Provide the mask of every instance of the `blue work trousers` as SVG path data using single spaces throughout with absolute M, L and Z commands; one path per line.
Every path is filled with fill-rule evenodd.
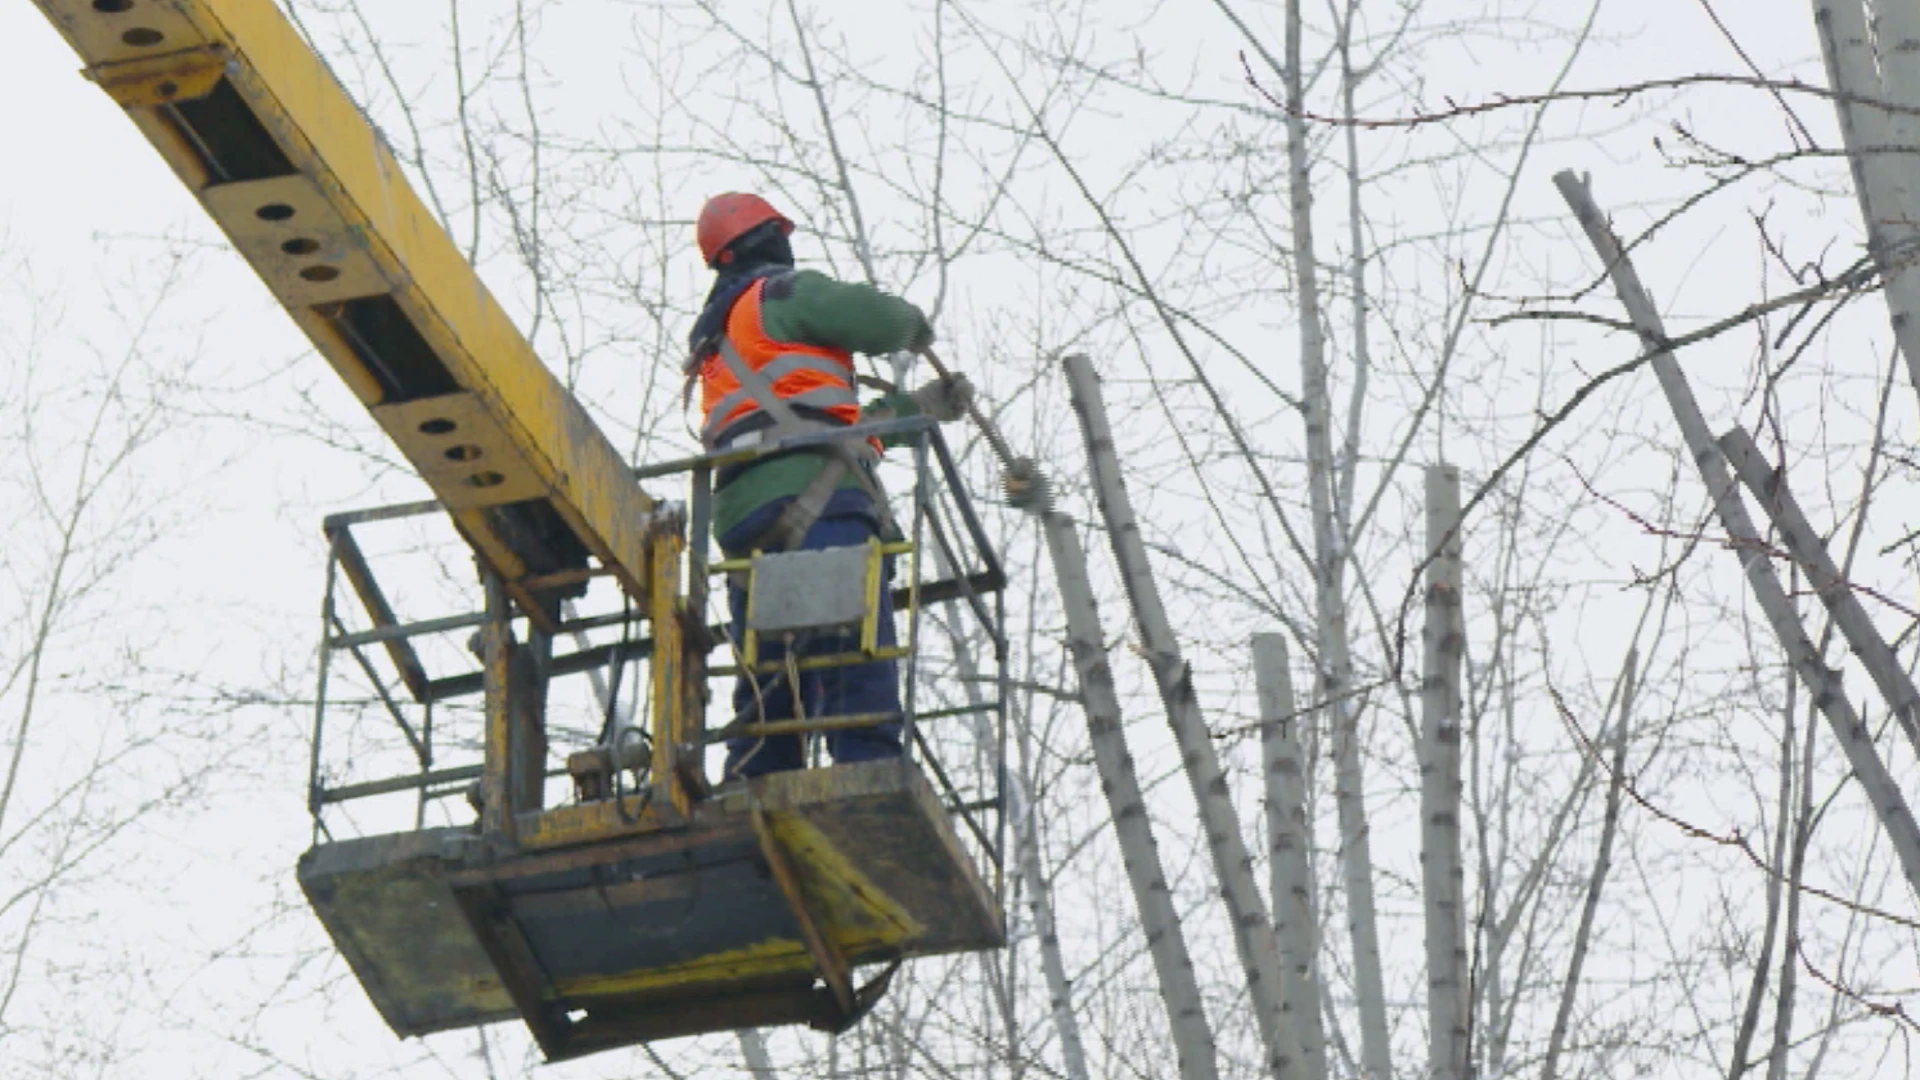
M 897 757 L 901 754 L 900 698 L 897 662 L 890 659 L 800 672 L 798 688 L 805 718 L 871 713 L 890 715 L 897 718 L 876 726 L 824 732 L 827 748 L 837 763 Z M 879 532 L 865 495 L 854 508 L 849 491 L 837 494 L 797 547 L 802 550 L 863 544 Z M 804 766 L 802 739 L 798 735 L 735 738 L 728 741 L 725 777 L 750 777 Z M 761 673 L 757 695 L 750 672 L 736 681 L 732 702 L 734 718 L 770 722 L 794 718 L 794 688 L 785 674 Z M 769 524 L 788 500 L 780 500 L 756 511 L 719 540 L 729 558 L 749 554 L 740 549 Z M 817 632 L 796 647 L 799 657 L 830 655 L 858 650 L 857 632 Z M 890 588 L 884 583 L 892 577 L 889 557 L 880 595 L 878 643 L 883 648 L 896 644 Z M 729 601 L 734 642 L 744 643 L 746 591 L 730 584 Z M 786 645 L 764 634 L 757 643 L 760 662 L 785 659 Z

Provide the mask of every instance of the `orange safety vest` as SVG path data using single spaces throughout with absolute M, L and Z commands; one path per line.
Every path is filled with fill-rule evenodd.
M 821 429 L 855 424 L 861 418 L 851 354 L 845 350 L 775 341 L 764 332 L 761 315 L 762 293 L 767 283 L 764 279 L 751 285 L 734 304 L 725 323 L 725 338 L 748 368 L 759 374 L 802 420 L 817 423 Z M 750 390 L 743 387 L 718 351 L 704 359 L 699 370 L 703 419 L 700 437 L 709 450 L 716 449 L 741 434 L 767 426 L 766 414 Z

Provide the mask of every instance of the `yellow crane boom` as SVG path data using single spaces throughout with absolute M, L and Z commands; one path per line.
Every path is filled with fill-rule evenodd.
M 941 784 L 937 791 L 913 760 L 891 759 L 785 772 L 713 789 L 703 764 L 711 743 L 894 723 L 888 714 L 738 717 L 717 732 L 706 731 L 706 578 L 717 569 L 744 575 L 746 595 L 785 598 L 757 616 L 737 665 L 759 680 L 780 662 L 755 663 L 754 635 L 846 630 L 849 607 L 861 608 L 857 650 L 771 673 L 799 683 L 799 667 L 911 655 L 911 648 L 880 650 L 877 631 L 886 554 L 915 552 L 923 524 L 956 568 L 968 562 L 940 528 L 928 480 L 932 452 L 982 570 L 923 586 L 916 556 L 903 597 L 915 612 L 933 597 L 965 598 L 1004 659 L 1003 612 L 981 601 L 1005 583 L 931 420 L 911 419 L 919 471 L 913 543 L 769 555 L 708 567 L 704 529 L 714 465 L 799 447 L 773 443 L 649 467 L 646 476 L 689 470 L 691 518 L 654 501 L 572 393 L 556 380 L 412 189 L 382 136 L 271 0 L 34 0 L 82 58 L 85 73 L 127 112 L 432 489 L 482 563 L 484 612 L 400 625 L 349 535 L 351 524 L 428 510 L 420 504 L 328 519 L 330 565 L 309 787 L 317 838 L 297 875 L 315 913 L 393 1031 L 407 1037 L 521 1016 L 550 1061 L 649 1040 L 756 1025 L 803 1023 L 841 1031 L 869 1010 L 905 958 L 1002 946 L 999 799 L 1008 686 L 997 662 L 996 698 L 931 715 L 992 715 L 995 763 L 962 791 L 916 732 L 911 667 L 899 722 Z M 351 651 L 417 755 L 417 774 L 332 786 L 322 756 L 328 655 Z M 554 675 L 625 665 L 646 658 L 643 719 L 616 727 L 617 697 L 609 690 L 595 743 L 565 756 L 573 801 L 549 805 L 547 684 Z M 560 618 L 560 599 L 605 573 L 635 602 L 619 616 L 623 639 L 555 658 L 553 635 L 615 622 Z M 335 838 L 322 817 L 326 805 L 417 791 L 413 830 Z M 479 763 L 435 768 L 432 706 L 462 693 L 479 696 Z M 430 680 L 407 639 L 476 625 L 480 671 Z M 359 647 L 383 641 L 422 711 L 413 727 Z M 350 633 L 333 608 L 333 567 L 342 567 L 377 625 Z M 428 825 L 427 803 L 465 792 L 475 820 Z M 879 976 L 856 983 L 856 968 L 885 966 Z
M 647 523 L 655 508 L 618 453 L 570 392 L 557 381 L 415 193 L 382 136 L 270 0 L 34 0 L 81 57 L 87 75 L 128 113 L 433 490 L 465 537 L 527 614 L 549 630 L 557 593 L 596 573 L 609 573 L 638 601 L 647 593 Z

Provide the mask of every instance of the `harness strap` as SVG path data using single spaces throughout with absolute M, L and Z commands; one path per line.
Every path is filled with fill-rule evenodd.
M 829 442 L 825 447 L 832 455 L 820 474 L 785 508 L 773 524 L 749 545 L 764 550 L 789 550 L 798 544 L 818 519 L 833 491 L 849 471 L 868 495 L 885 531 L 895 527 L 887 499 L 872 468 L 878 458 L 869 444 L 855 436 Z M 839 426 L 800 417 L 787 401 L 775 393 L 767 376 L 751 367 L 727 339 L 721 339 L 718 354 L 741 386 L 735 393 L 744 392 L 775 421 L 767 435 L 774 440 L 794 434 L 817 431 Z M 855 397 L 849 385 L 844 392 L 851 398 Z M 767 366 L 794 354 L 784 354 Z M 708 416 L 720 414 L 717 406 Z
M 836 407 L 851 406 L 857 408 L 859 403 L 855 390 L 848 382 L 849 372 L 831 359 L 804 354 L 788 353 L 775 356 L 755 372 L 770 391 L 774 382 L 792 373 L 808 371 L 836 379 L 841 385 L 819 386 L 779 399 L 791 406 L 801 406 L 823 411 Z M 702 436 L 713 447 L 735 410 L 750 402 L 758 403 L 760 395 L 744 379 L 740 386 L 722 397 L 709 409 Z M 814 431 L 831 425 L 823 422 L 813 422 L 807 428 Z

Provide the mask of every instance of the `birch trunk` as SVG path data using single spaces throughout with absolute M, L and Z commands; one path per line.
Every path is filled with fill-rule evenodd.
M 1920 204 L 1907 178 L 1920 163 L 1913 150 L 1920 127 L 1909 112 L 1894 113 L 1867 103 L 1885 101 L 1911 108 L 1920 105 L 1920 58 L 1912 51 L 1920 46 L 1920 14 L 1910 0 L 1880 1 L 1875 5 L 1879 44 L 1877 57 L 1861 0 L 1813 0 L 1815 23 L 1864 222 L 1868 248 L 1883 279 L 1896 341 L 1905 357 L 1911 382 L 1920 392 L 1920 272 L 1915 271 L 1915 244 L 1920 241 Z
M 1904 797 L 1842 687 L 1837 672 L 1827 667 L 1799 620 L 1739 494 L 1738 487 L 1674 357 L 1657 310 L 1584 182 L 1568 170 L 1555 175 L 1555 183 L 1579 220 L 1611 278 L 1645 349 L 1653 353 L 1651 362 L 1690 453 L 1701 472 L 1718 517 L 1760 607 L 1792 665 L 1827 720 L 1889 838 L 1909 886 L 1920 896 L 1920 833 Z
M 1436 1080 L 1464 1080 L 1468 1040 L 1465 930 L 1459 820 L 1462 790 L 1460 758 L 1461 669 L 1464 646 L 1461 557 L 1459 472 L 1453 466 L 1437 465 L 1425 470 L 1428 561 L 1425 612 L 1421 742 L 1422 882 L 1425 905 L 1425 941 L 1428 969 L 1429 1075 Z
M 1159 983 L 1183 1080 L 1214 1080 L 1217 1076 L 1213 1036 L 1205 1015 L 1193 968 L 1162 866 L 1134 765 L 1126 744 L 1119 703 L 1105 649 L 1103 633 L 1086 568 L 1084 549 L 1069 517 L 1038 500 L 1035 505 L 1058 580 L 1067 623 L 1068 644 L 1078 674 L 1091 747 Z
M 1309 500 L 1313 519 L 1317 634 L 1322 668 L 1316 690 L 1327 707 L 1334 744 L 1335 792 L 1341 839 L 1340 848 L 1360 1016 L 1362 1059 L 1369 1080 L 1391 1080 L 1392 1072 L 1359 741 L 1359 710 L 1351 697 L 1351 665 L 1344 588 L 1346 540 L 1337 526 L 1329 390 L 1313 230 L 1302 61 L 1303 26 L 1299 0 L 1287 0 L 1285 12 L 1285 80 L 1287 145 L 1293 262 L 1301 339 L 1302 399 L 1307 442 Z
M 1886 167 L 1895 205 L 1880 213 L 1880 221 L 1891 220 L 1901 251 L 1888 253 L 1897 261 L 1901 303 L 1893 313 L 1898 329 L 1920 338 L 1920 307 L 1915 306 L 1920 290 L 1920 275 L 1913 246 L 1920 238 L 1920 185 L 1916 185 L 1915 169 L 1920 169 L 1920 119 L 1913 110 L 1920 107 L 1920 6 L 1910 0 L 1868 0 L 1880 78 L 1878 98 L 1891 106 L 1886 110 L 1872 110 L 1885 119 L 1890 138 L 1879 144 L 1887 149 L 1877 155 Z M 1920 391 L 1920 357 L 1912 350 L 1906 351 L 1910 375 Z
M 775 1080 L 776 1076 L 764 1037 L 757 1028 L 736 1029 L 737 1039 L 751 1080 Z
M 1792 811 L 1795 728 L 1799 706 L 1798 683 L 1790 673 L 1785 680 L 1785 703 L 1781 710 L 1782 727 L 1777 809 L 1765 901 L 1765 915 L 1758 956 L 1753 960 L 1746 1001 L 1728 1060 L 1727 1080 L 1742 1080 L 1754 1064 L 1749 1055 L 1769 989 L 1780 916 Z M 1796 575 L 1789 577 L 1789 589 L 1797 594 Z
M 1622 669 L 1619 713 L 1615 726 L 1613 756 L 1597 853 L 1587 884 L 1583 905 L 1545 1056 L 1540 1080 L 1557 1080 L 1559 1059 L 1565 1044 L 1603 889 L 1611 868 L 1611 853 L 1617 835 L 1627 763 L 1627 755 L 1638 658 L 1637 648 L 1630 648 Z
M 1026 796 L 1023 771 L 1004 768 L 1006 794 L 1010 805 L 1002 810 L 1007 815 L 1020 872 L 1027 880 L 1028 907 L 1041 955 L 1043 974 L 1048 987 L 1050 1007 L 1068 1080 L 1088 1080 L 1085 1052 L 1072 1002 L 1072 987 L 1060 948 L 1050 889 L 1045 876 L 1033 806 Z M 969 705 L 978 710 L 983 704 L 982 685 L 971 642 L 957 631 L 965 617 L 957 600 L 947 603 L 945 619 L 954 648 L 955 661 Z M 972 712 L 976 745 L 992 751 L 998 744 L 986 712 Z M 938 544 L 933 545 L 937 569 L 944 578 L 957 572 Z M 1023 725 L 1016 730 L 1023 769 L 1031 759 L 1028 734 Z M 1009 1027 L 1010 1039 L 1017 1033 Z
M 1318 937 L 1311 874 L 1312 840 L 1306 806 L 1304 776 L 1305 759 L 1297 732 L 1300 725 L 1284 635 L 1256 634 L 1251 644 L 1261 727 L 1266 816 L 1270 846 L 1270 892 L 1275 936 L 1286 977 L 1287 1000 L 1307 1062 L 1325 1062 L 1325 1040 L 1320 1013 L 1320 990 L 1317 973 Z
M 1087 446 L 1096 497 L 1154 677 L 1194 795 L 1233 930 L 1233 936 L 1267 1054 L 1268 1069 L 1277 1080 L 1324 1075 L 1323 1062 L 1306 1060 L 1290 1011 L 1276 940 L 1255 882 L 1252 863 L 1193 685 L 1189 666 L 1183 661 L 1175 634 L 1160 599 L 1120 471 L 1097 380 L 1088 357 L 1075 354 L 1064 361 L 1073 406 Z
M 1786 477 L 1775 472 L 1744 429 L 1736 426 L 1717 441 L 1732 467 L 1785 540 L 1788 553 L 1806 570 L 1816 596 L 1826 607 L 1843 636 L 1884 697 L 1889 710 L 1915 750 L 1920 754 L 1920 692 L 1865 610 L 1819 536 L 1811 526 L 1786 483 Z
M 1815 752 L 1819 726 L 1809 717 L 1802 747 L 1792 850 L 1786 877 L 1787 897 L 1783 941 L 1790 944 L 1800 942 L 1802 887 L 1806 858 L 1815 822 L 1814 786 Z M 1783 946 L 1773 1022 L 1773 1036 L 1768 1058 L 1767 1080 L 1785 1080 L 1792 1035 L 1800 958 L 1798 948 Z
M 1050 890 L 1042 864 L 1032 806 L 1025 796 L 1024 787 L 1010 775 L 1007 790 L 1012 805 L 1009 809 L 1022 875 L 1026 877 L 1030 916 L 1033 920 L 1041 954 L 1043 971 L 1049 989 L 1049 1005 L 1061 1047 L 1065 1075 L 1071 1080 L 1089 1080 L 1085 1052 L 1073 1006 L 1071 981 L 1068 977 L 1058 937 Z

